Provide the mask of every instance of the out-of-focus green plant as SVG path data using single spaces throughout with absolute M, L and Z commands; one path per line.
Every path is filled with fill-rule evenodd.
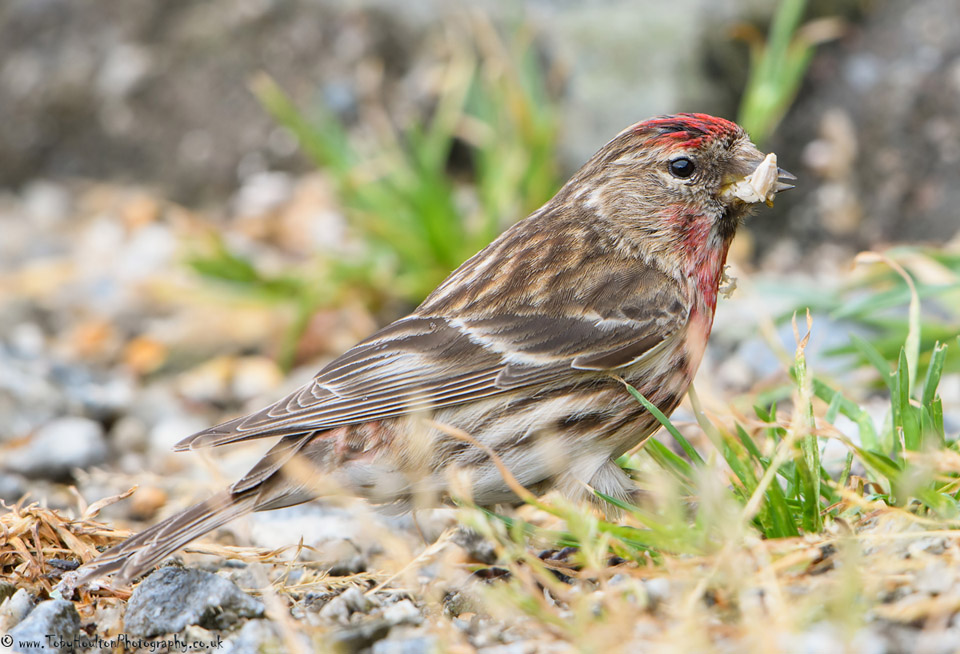
M 287 332 L 281 341 L 277 359 L 282 369 L 288 369 L 293 365 L 298 341 L 316 307 L 330 301 L 336 294 L 339 270 L 333 268 L 324 271 L 324 275 L 305 275 L 303 271 L 270 273 L 259 270 L 249 258 L 230 249 L 221 237 L 215 235 L 190 255 L 185 263 L 198 274 L 227 286 L 245 297 L 264 303 L 282 305 L 292 308 L 293 317 Z
M 818 44 L 836 38 L 840 33 L 841 25 L 837 19 L 821 19 L 801 24 L 806 7 L 806 0 L 782 0 L 777 8 L 766 40 L 752 28 L 741 28 L 737 34 L 749 43 L 751 64 L 747 84 L 741 99 L 737 120 L 760 147 L 771 135 L 794 100 Z
M 849 343 L 827 351 L 826 355 L 852 358 L 853 363 L 876 365 L 877 357 L 869 358 L 860 342 L 867 340 L 880 359 L 891 362 L 898 361 L 900 350 L 912 335 L 906 351 L 915 355 L 920 365 L 928 365 L 937 343 L 951 342 L 960 332 L 960 255 L 955 248 L 935 248 L 912 246 L 901 246 L 889 250 L 882 256 L 900 268 L 900 273 L 870 253 L 857 258 L 864 270 L 849 282 L 830 290 L 804 283 L 791 284 L 779 279 L 775 287 L 769 282 L 757 282 L 758 289 L 782 297 L 792 297 L 792 308 L 776 317 L 777 322 L 788 322 L 793 312 L 807 310 L 848 326 L 863 337 L 854 335 Z M 945 361 L 945 370 L 950 372 L 960 371 L 960 352 L 951 351 Z M 911 332 L 912 321 L 920 327 Z
M 264 106 L 279 122 L 295 134 L 306 154 L 330 175 L 353 228 L 362 236 L 372 261 L 390 261 L 386 280 L 364 279 L 369 284 L 389 284 L 390 293 L 412 303 L 420 302 L 449 272 L 496 237 L 503 228 L 546 201 L 556 191 L 560 182 L 554 157 L 558 124 L 557 112 L 546 91 L 543 74 L 530 48 L 521 43 L 510 57 L 485 57 L 483 65 L 466 47 L 457 49 L 448 63 L 432 118 L 380 133 L 377 143 L 369 149 L 360 148 L 349 136 L 341 120 L 322 108 L 309 117 L 299 109 L 275 82 L 265 76 L 258 77 L 252 87 Z M 470 180 L 456 179 L 449 166 L 451 152 L 458 140 L 467 147 L 472 164 Z
M 561 183 L 555 158 L 560 112 L 548 92 L 546 76 L 526 33 L 519 33 L 508 48 L 486 24 L 479 24 L 472 44 L 456 44 L 447 62 L 430 117 L 415 120 L 411 125 L 385 127 L 382 120 L 374 143 L 364 146 L 351 136 L 342 120 L 323 106 L 302 111 L 272 79 L 261 74 L 251 86 L 265 108 L 297 137 L 301 148 L 332 180 L 339 200 L 362 247 L 342 257 L 326 254 L 311 267 L 271 275 L 258 270 L 250 258 L 232 250 L 220 239 L 189 261 L 194 270 L 209 278 L 225 282 L 247 296 L 293 305 L 296 317 L 281 347 L 281 364 L 290 366 L 300 337 L 316 307 L 334 302 L 346 292 L 369 298 L 396 299 L 416 305 L 451 271 L 490 242 L 513 221 L 520 219 L 549 199 Z M 453 147 L 464 147 L 469 158 L 468 174 L 450 169 Z

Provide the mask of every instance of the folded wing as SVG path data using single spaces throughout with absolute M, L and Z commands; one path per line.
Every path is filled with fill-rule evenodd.
M 635 308 L 625 313 L 619 306 L 600 310 L 578 304 L 576 311 L 548 317 L 540 311 L 514 311 L 492 315 L 450 318 L 415 314 L 395 322 L 330 363 L 308 384 L 263 410 L 224 423 L 198 433 L 177 444 L 177 450 L 214 446 L 250 439 L 277 436 L 298 437 L 352 424 L 377 420 L 469 402 L 527 386 L 560 383 L 574 375 L 586 375 L 630 365 L 648 354 L 686 322 L 686 310 L 677 287 L 660 285 L 633 288 L 627 305 Z M 663 301 L 665 291 L 674 296 L 674 301 Z

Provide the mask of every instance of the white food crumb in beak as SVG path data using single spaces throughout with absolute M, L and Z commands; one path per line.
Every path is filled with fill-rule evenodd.
M 776 153 L 769 153 L 751 174 L 738 182 L 729 185 L 723 189 L 721 196 L 723 200 L 731 200 L 736 198 L 746 203 L 764 202 L 771 206 L 777 190 L 778 167 Z

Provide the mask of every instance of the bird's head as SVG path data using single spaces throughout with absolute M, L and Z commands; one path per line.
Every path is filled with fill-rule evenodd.
M 567 202 L 577 203 L 632 241 L 657 254 L 684 253 L 695 256 L 700 249 L 725 248 L 750 208 L 761 202 L 771 205 L 776 192 L 790 188 L 794 176 L 777 167 L 775 155 L 765 155 L 758 150 L 741 127 L 731 121 L 703 114 L 677 114 L 647 120 L 627 128 L 600 150 L 567 185 L 564 195 Z

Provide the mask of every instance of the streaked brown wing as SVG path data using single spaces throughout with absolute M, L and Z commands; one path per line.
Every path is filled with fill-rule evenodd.
M 499 349 L 508 343 L 507 339 L 494 337 L 484 342 L 471 342 L 470 332 L 445 324 L 439 331 L 448 333 L 451 344 L 448 349 L 463 353 L 452 358 L 438 355 L 437 351 L 413 350 L 412 339 L 378 337 L 375 341 L 358 346 L 326 368 L 310 384 L 262 411 L 227 422 L 192 436 L 177 445 L 178 450 L 219 445 L 254 438 L 322 431 L 345 425 L 399 416 L 417 411 L 448 406 L 491 396 L 524 386 L 548 383 L 575 372 L 576 368 L 611 369 L 630 363 L 661 341 L 670 331 L 650 332 L 651 325 L 624 324 L 614 329 L 588 329 L 582 324 L 548 338 L 534 331 L 529 342 L 536 344 L 527 350 L 515 337 L 508 339 L 518 348 L 509 356 Z M 560 357 L 542 349 L 548 345 L 566 353 Z M 443 325 L 442 318 L 429 321 Z
M 310 383 L 278 402 L 254 414 L 237 418 L 189 437 L 175 447 L 179 450 L 219 445 L 248 439 L 275 436 L 297 437 L 343 426 L 474 401 L 526 386 L 555 383 L 569 376 L 618 368 L 633 363 L 678 329 L 686 320 L 686 308 L 677 285 L 664 283 L 662 274 L 634 261 L 633 285 L 620 282 L 612 294 L 593 289 L 591 298 L 579 298 L 571 293 L 567 304 L 555 308 L 556 315 L 545 315 L 541 308 L 515 304 L 492 316 L 463 311 L 455 318 L 413 314 L 392 324 L 330 363 Z

